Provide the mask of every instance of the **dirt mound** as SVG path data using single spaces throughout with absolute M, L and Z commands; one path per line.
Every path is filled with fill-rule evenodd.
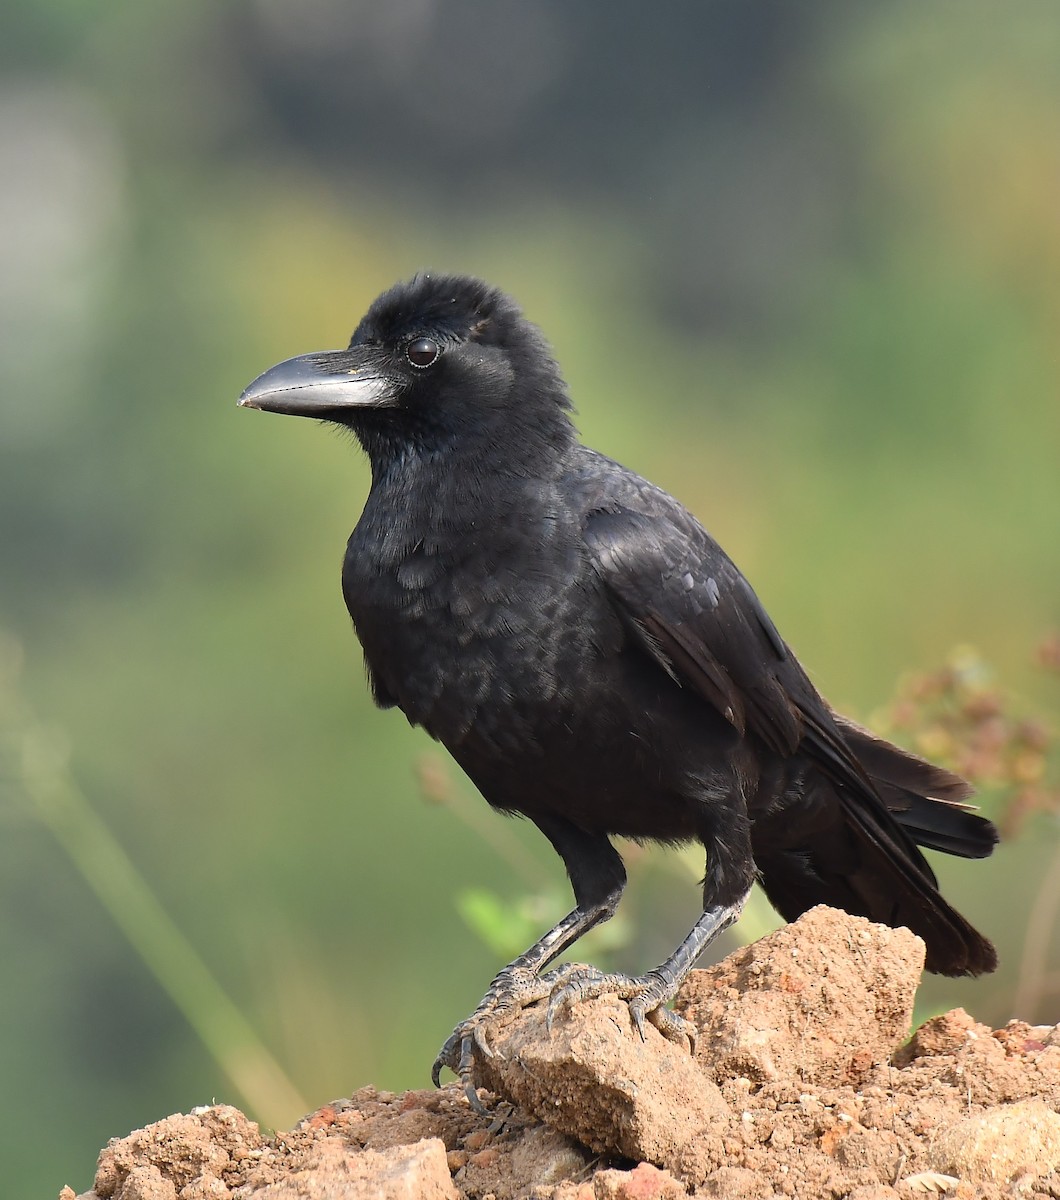
M 456 1087 L 394 1095 L 367 1088 L 311 1114 L 290 1131 L 267 1138 L 237 1109 L 221 1105 L 166 1119 L 109 1144 L 101 1153 L 93 1190 L 78 1200 L 521 1200 L 675 1200 L 679 1197 L 910 1200 L 918 1196 L 1060 1198 L 1060 1028 L 1013 1023 L 993 1032 L 958 1009 L 928 1022 L 905 1044 L 924 948 L 913 935 L 818 907 L 795 923 L 688 979 L 676 1006 L 699 1030 L 694 1058 L 649 1027 L 643 1043 L 632 1030 L 625 1005 L 611 998 L 585 1002 L 548 1032 L 538 1005 L 493 1032 L 494 1057 L 482 1063 L 478 1080 L 491 1115 L 476 1115 Z

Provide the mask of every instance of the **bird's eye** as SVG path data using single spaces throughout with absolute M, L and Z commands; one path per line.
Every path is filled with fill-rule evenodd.
M 441 351 L 439 344 L 431 338 L 421 337 L 410 342 L 406 348 L 406 355 L 411 365 L 418 368 L 425 368 L 431 366 L 437 359 Z

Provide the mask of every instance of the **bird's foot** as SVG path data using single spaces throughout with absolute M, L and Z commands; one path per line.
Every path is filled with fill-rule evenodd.
M 671 1011 L 666 1005 L 676 991 L 676 987 L 659 973 L 652 971 L 641 977 L 603 973 L 592 967 L 574 964 L 569 968 L 561 968 L 551 976 L 552 985 L 546 1017 L 546 1025 L 550 1032 L 556 1015 L 575 1003 L 605 995 L 614 995 L 626 1001 L 633 1024 L 642 1040 L 645 1036 L 644 1021 L 649 1021 L 669 1042 L 687 1043 L 690 1053 L 695 1053 L 696 1029 L 691 1023 Z
M 459 1079 L 471 1107 L 479 1113 L 486 1113 L 472 1081 L 473 1068 L 476 1057 L 490 1058 L 494 1055 L 487 1038 L 487 1029 L 512 1017 L 523 1008 L 550 995 L 555 983 L 551 975 L 542 977 L 526 967 L 507 967 L 496 976 L 479 1005 L 470 1016 L 458 1024 L 439 1052 L 433 1064 L 431 1075 L 434 1086 L 439 1087 L 442 1067 L 449 1067 Z
M 633 1024 L 642 1039 L 645 1035 L 644 1022 L 648 1021 L 671 1042 L 687 1044 L 691 1053 L 695 1051 L 695 1027 L 665 1007 L 677 989 L 658 972 L 650 972 L 642 977 L 604 973 L 586 964 L 567 963 L 541 976 L 526 967 L 507 967 L 499 973 L 472 1014 L 456 1027 L 439 1052 L 432 1067 L 431 1077 L 437 1088 L 443 1067 L 449 1067 L 458 1078 L 471 1107 L 480 1114 L 487 1111 L 480 1100 L 472 1078 L 476 1059 L 490 1059 L 494 1053 L 487 1036 L 488 1029 L 509 1020 L 525 1007 L 547 998 L 546 1027 L 551 1032 L 556 1015 L 572 1004 L 604 995 L 616 995 L 627 1003 Z

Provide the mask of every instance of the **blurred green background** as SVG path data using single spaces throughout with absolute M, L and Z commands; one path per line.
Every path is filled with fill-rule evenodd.
M 515 294 L 550 337 L 571 385 L 585 439 L 663 484 L 693 508 L 738 561 L 830 700 L 865 720 L 887 702 L 903 672 L 939 666 L 957 643 L 973 643 L 1030 712 L 1056 711 L 1060 682 L 1034 670 L 1034 647 L 1060 619 L 1060 9 L 1050 0 L 1002 6 L 979 2 L 562 4 L 561 0 L 232 0 L 228 3 L 4 0 L 0 61 L 0 617 L 5 696 L 0 783 L 0 1102 L 5 1184 L 12 1197 L 86 1188 L 105 1138 L 218 1097 L 279 1125 L 299 1117 L 298 1098 L 269 1080 L 242 1092 L 101 902 L 110 884 L 148 942 L 157 900 L 310 1106 L 361 1086 L 423 1087 L 434 1052 L 499 967 L 505 905 L 547 893 L 529 928 L 566 900 L 561 866 L 534 831 L 492 816 L 426 736 L 371 706 L 339 589 L 339 561 L 369 479 L 356 447 L 315 425 L 236 410 L 239 390 L 266 366 L 295 353 L 342 345 L 375 293 L 421 266 L 479 273 Z M 1019 986 L 1031 1019 L 1060 1020 L 1060 947 L 1040 888 L 1055 878 L 1056 823 L 1041 816 L 988 864 L 939 863 L 948 896 L 999 942 L 1003 971 L 981 982 L 928 981 L 924 1009 L 961 1004 L 992 1023 L 1011 1017 Z M 612 962 L 638 970 L 660 961 L 695 917 L 698 890 L 683 858 L 639 851 Z M 43 810 L 24 782 L 27 752 L 48 781 L 71 771 L 85 804 L 134 863 L 149 893 L 129 893 L 127 872 L 69 806 Z M 1041 917 L 1029 992 L 1022 954 L 1034 902 Z

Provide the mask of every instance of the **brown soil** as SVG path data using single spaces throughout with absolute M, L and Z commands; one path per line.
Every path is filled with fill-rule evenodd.
M 625 1005 L 609 997 L 580 1004 L 548 1034 L 538 1005 L 493 1032 L 494 1057 L 482 1063 L 479 1079 L 489 1116 L 474 1113 L 456 1086 L 396 1095 L 365 1088 L 304 1118 L 292 1131 L 267 1137 L 236 1108 L 216 1106 L 169 1118 L 111 1143 L 101 1152 L 93 1190 L 77 1200 L 522 1200 L 676 1200 L 681 1197 L 884 1200 L 1060 1197 L 1060 1027 L 1032 1027 L 1017 1021 L 993 1032 L 958 1009 L 927 1022 L 905 1043 L 924 949 L 915 936 L 821 908 L 687 981 L 676 1006 L 699 1030 L 694 1058 L 649 1027 L 644 1042 L 633 1033 Z

